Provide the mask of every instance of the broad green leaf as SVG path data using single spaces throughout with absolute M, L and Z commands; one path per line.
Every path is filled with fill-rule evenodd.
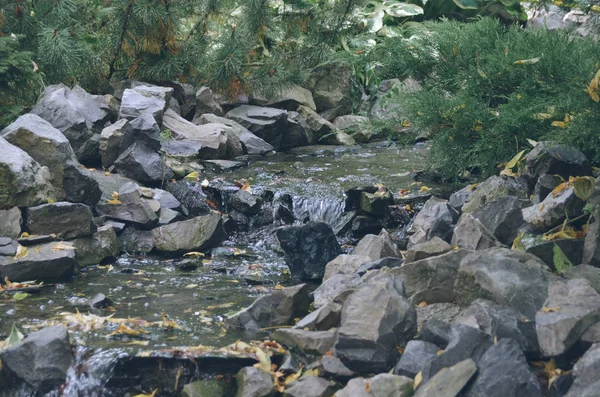
M 16 292 L 13 296 L 13 299 L 16 301 L 20 301 L 28 297 L 29 295 L 29 294 L 24 292 L 18 291 L 20 292 Z
M 19 331 L 13 323 L 11 332 L 9 336 L 4 342 L 2 345 L 4 349 L 11 347 L 15 345 L 16 345 L 22 341 L 24 337 L 23 334 L 19 332 Z
M 556 244 L 554 244 L 553 249 L 553 261 L 556 272 L 559 273 L 572 267 L 573 266 L 570 260 L 566 256 L 560 247 Z
M 514 168 L 518 164 L 522 157 L 525 151 L 523 150 L 516 155 L 508 162 L 506 167 L 510 169 Z
M 582 200 L 587 201 L 592 195 L 594 191 L 595 184 L 596 182 L 594 178 L 590 177 L 578 177 L 571 180 L 574 188 L 574 194 Z
M 477 9 L 481 7 L 481 1 L 479 0 L 453 0 L 453 1 L 456 5 L 462 9 Z

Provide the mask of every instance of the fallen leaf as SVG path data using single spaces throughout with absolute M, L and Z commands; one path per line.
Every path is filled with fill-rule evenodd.
M 539 57 L 535 57 L 537 58 L 533 58 L 524 60 L 518 60 L 513 63 L 515 65 L 529 65 L 534 64 L 540 61 L 541 58 Z
M 71 243 L 66 243 L 61 241 L 56 245 L 53 247 L 52 248 L 53 251 L 70 250 L 75 250 L 75 247 L 71 245 L 69 244 Z
M 527 138 L 526 137 L 527 142 L 533 147 L 536 147 L 538 143 L 537 141 Z
M 426 307 L 428 305 L 426 301 L 424 301 L 420 303 L 417 306 L 417 307 L 422 308 Z
M 150 394 L 139 394 L 132 397 L 155 397 L 156 393 L 157 393 L 158 389 L 156 389 Z
M 431 191 L 432 189 L 426 186 L 422 186 L 419 190 L 421 193 L 425 193 Z
M 125 322 L 121 322 L 117 329 L 107 336 L 121 335 L 138 336 L 142 334 L 149 334 L 149 332 L 142 329 L 136 330 L 126 325 Z
M 189 252 L 184 254 L 183 256 L 186 257 L 190 256 L 197 257 L 204 257 L 205 255 L 205 254 L 201 252 L 197 252 L 193 251 L 195 252 Z
M 303 370 L 302 366 L 300 366 L 300 368 L 298 372 L 292 374 L 285 378 L 284 383 L 286 385 L 300 378 L 301 375 Z
M 547 313 L 558 312 L 556 311 L 560 310 L 560 306 L 556 306 L 554 307 L 549 307 L 551 308 L 545 307 L 543 307 L 541 311 L 543 312 L 541 313 Z
M 189 182 L 197 182 L 199 179 L 199 175 L 198 171 L 193 171 L 185 176 L 185 179 Z
M 25 238 L 30 237 L 30 234 L 26 232 L 23 232 L 20 236 L 20 238 Z
M 419 386 L 422 381 L 423 376 L 422 373 L 423 372 L 420 372 L 415 376 L 413 385 L 413 389 L 416 390 L 418 386 Z
M 28 249 L 25 247 L 19 244 L 17 250 L 16 255 L 15 253 L 14 259 L 17 260 L 23 258 L 28 255 Z
M 259 362 L 253 366 L 255 367 L 263 370 L 266 372 L 271 372 L 271 361 L 269 356 L 261 349 L 257 347 L 254 352 Z
M 17 292 L 13 295 L 13 299 L 16 301 L 20 301 L 23 300 L 29 296 L 29 294 L 24 292 Z

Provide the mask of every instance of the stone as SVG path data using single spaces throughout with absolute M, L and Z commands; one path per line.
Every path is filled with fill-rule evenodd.
M 541 203 L 522 209 L 523 221 L 534 230 L 545 231 L 562 224 L 566 217 L 570 219 L 580 215 L 586 202 L 576 197 L 573 186 L 555 194 L 549 194 Z
M 75 249 L 76 259 L 79 265 L 83 267 L 91 265 L 99 264 L 105 260 L 108 259 L 116 258 L 120 252 L 120 248 L 117 236 L 113 228 L 107 225 L 99 227 L 96 233 L 89 237 L 76 239 L 73 243 Z
M 449 342 L 450 324 L 462 315 L 463 309 L 455 303 L 436 303 L 417 306 L 417 325 L 420 330 L 417 339 L 427 341 L 435 344 L 441 348 L 445 348 Z
M 67 377 L 67 372 L 75 360 L 70 344 L 68 330 L 63 326 L 51 326 L 30 334 L 19 343 L 0 352 L 0 358 L 6 370 L 32 387 L 39 393 L 45 393 L 64 383 Z
M 307 83 L 307 88 L 311 91 L 316 107 L 316 111 L 321 112 L 330 109 L 339 108 L 339 114 L 347 114 L 350 108 L 350 93 L 351 89 L 353 72 L 351 67 L 339 64 L 330 64 L 321 66 L 312 71 Z
M 368 234 L 377 234 L 381 232 L 383 228 L 383 223 L 380 219 L 362 215 L 358 215 L 350 219 L 349 222 L 351 222 L 350 229 L 353 237 L 358 238 L 364 237 Z
M 422 326 L 420 329 L 416 339 L 431 343 L 437 346 L 441 349 L 445 349 L 448 345 L 452 337 L 453 331 L 452 325 L 447 321 L 436 318 L 432 318 L 424 321 Z M 436 304 L 425 306 L 428 307 L 432 307 Z
M 464 205 L 470 198 L 477 187 L 477 185 L 469 185 L 460 190 L 455 192 L 450 196 L 448 200 L 448 204 L 458 212 L 462 211 L 462 208 Z
M 69 141 L 79 161 L 94 161 L 99 159 L 98 149 L 99 143 L 98 135 L 107 122 L 114 120 L 115 116 L 109 105 L 99 96 L 90 95 L 77 85 L 72 89 L 62 84 L 47 86 L 31 112 L 39 116 L 61 132 Z
M 366 143 L 370 141 L 374 134 L 373 126 L 369 118 L 365 116 L 351 115 L 343 115 L 335 118 L 333 122 L 334 127 L 339 130 L 350 133 L 357 142 L 362 143 Z
M 405 258 L 405 262 L 406 264 L 431 257 L 438 256 L 446 253 L 451 250 L 451 246 L 446 242 L 438 237 L 433 237 L 432 239 L 425 242 L 414 245 L 406 251 Z
M 511 196 L 504 196 L 483 204 L 478 208 L 471 212 L 472 216 L 477 219 L 503 244 L 511 246 L 518 233 L 519 229 L 523 224 L 523 212 L 527 207 L 531 207 L 532 203 L 528 200 L 521 199 Z
M 386 257 L 378 260 L 366 263 L 362 265 L 357 269 L 356 269 L 355 273 L 362 276 L 369 271 L 381 269 L 385 267 L 391 269 L 401 267 L 405 262 L 403 258 Z
M 585 279 L 589 282 L 590 286 L 596 290 L 600 295 L 600 268 L 588 265 L 583 264 L 581 265 L 577 265 L 563 271 L 561 275 L 567 279 L 571 280 L 574 279 Z
M 471 304 L 477 298 L 489 299 L 496 303 L 514 308 L 529 319 L 533 319 L 537 311 L 541 309 L 547 296 L 548 286 L 553 277 L 547 266 L 538 258 L 530 254 L 503 248 L 492 248 L 487 250 L 472 252 L 461 261 L 455 287 L 456 302 L 464 306 Z
M 347 275 L 335 274 L 322 283 L 313 293 L 314 297 L 314 303 L 315 307 L 320 307 L 330 302 L 343 303 L 346 299 L 356 288 L 356 287 L 362 283 L 361 277 L 356 274 Z
M 557 175 L 543 174 L 539 176 L 539 177 L 536 183 L 535 182 L 534 192 L 532 200 L 533 204 L 537 204 L 541 202 L 559 185 L 563 182 L 562 178 Z
M 326 264 L 325 273 L 323 277 L 323 281 L 325 281 L 329 278 L 335 274 L 352 274 L 361 266 L 372 261 L 370 257 L 362 255 L 355 255 L 341 254 Z
M 349 381 L 346 387 L 335 394 L 336 397 L 409 397 L 413 395 L 413 380 L 403 376 L 382 373 L 371 378 L 356 378 Z
M 525 248 L 525 252 L 535 255 L 543 261 L 552 271 L 556 271 L 554 260 L 554 246 L 556 245 L 573 265 L 581 264 L 583 255 L 584 241 L 580 239 L 555 239 L 551 241 L 547 241 L 536 239 L 532 239 L 522 238 L 520 243 Z
M 172 252 L 195 251 L 217 247 L 225 238 L 226 234 L 223 225 L 222 217 L 219 214 L 213 213 L 212 214 L 196 217 L 189 220 L 174 223 L 156 228 L 152 230 L 152 234 L 155 244 L 157 250 L 164 252 Z
M 323 136 L 331 133 L 336 131 L 334 125 L 322 117 L 317 113 L 313 110 L 307 107 L 303 106 L 299 106 L 297 110 L 298 114 L 303 118 L 303 120 L 311 131 L 315 134 L 317 139 L 321 138 Z
M 125 151 L 129 146 L 135 142 L 138 142 L 155 151 L 161 149 L 163 141 L 160 134 L 160 128 L 154 117 L 147 113 L 145 113 L 130 121 L 129 122 L 130 128 L 125 129 L 120 146 L 120 152 Z
M 316 376 L 305 376 L 289 384 L 283 392 L 283 397 L 331 397 L 338 388 L 337 383 L 323 379 Z
M 304 280 L 321 280 L 324 276 L 326 264 L 342 253 L 340 246 L 330 226 L 323 222 L 310 222 L 301 226 L 293 226 L 281 228 L 277 230 L 276 234 L 280 245 L 285 254 L 287 264 L 290 270 L 292 277 Z
M 8 142 L 0 136 L 0 208 L 15 206 L 22 207 L 34 206 L 42 203 L 54 198 L 53 188 L 50 181 L 50 174 L 47 167 L 43 167 L 24 151 Z
M 161 225 L 166 225 L 172 223 L 181 221 L 185 220 L 185 219 L 182 214 L 176 211 L 166 208 L 161 208 L 159 214 L 158 225 L 163 226 Z
M 165 185 L 165 190 L 170 193 L 181 203 L 182 209 L 182 213 L 187 216 L 198 216 L 210 213 L 210 209 L 206 201 L 207 197 L 200 183 L 189 183 L 184 180 L 180 180 L 175 182 L 170 182 Z
M 26 213 L 26 227 L 30 234 L 43 235 L 47 235 L 54 234 L 60 238 L 67 240 L 82 237 L 90 236 L 96 231 L 96 227 L 93 221 L 93 215 L 91 210 L 87 205 L 64 202 L 49 204 L 45 204 L 29 208 Z
M 17 252 L 19 245 L 16 241 L 6 237 L 0 237 L 0 256 L 12 256 L 14 257 L 17 253 Z
M 225 117 L 236 122 L 248 130 L 274 147 L 276 150 L 280 148 L 284 129 L 289 125 L 287 111 L 268 107 L 263 107 L 248 105 L 243 105 L 229 111 Z
M 274 147 L 260 138 L 238 123 L 229 119 L 211 114 L 204 114 L 198 119 L 194 119 L 194 124 L 203 124 L 214 123 L 223 124 L 231 128 L 231 130 L 237 137 L 240 141 L 245 154 L 252 155 L 263 155 L 273 151 Z
M 293 328 L 314 331 L 326 331 L 332 328 L 338 327 L 341 319 L 342 305 L 334 302 L 329 302 L 315 310 L 297 322 Z
M 131 179 L 121 175 L 114 173 L 105 173 L 104 171 L 96 170 L 92 171 L 92 175 L 96 181 L 97 181 L 101 191 L 101 196 L 100 203 L 104 203 L 111 200 L 114 192 L 119 192 L 120 188 L 124 185 L 130 182 L 136 182 Z
M 106 216 L 106 218 L 123 222 L 127 224 L 135 225 L 142 228 L 151 228 L 155 226 L 158 220 L 158 216 L 156 214 L 148 204 L 144 202 L 138 203 L 106 204 L 101 204 L 96 207 L 99 214 Z
M 65 280 L 73 276 L 75 268 L 77 264 L 74 247 L 68 243 L 58 243 L 54 242 L 39 245 L 35 247 L 29 247 L 27 255 L 16 260 L 12 257 L 0 256 L 0 276 L 3 281 L 5 277 L 14 282 L 29 281 L 36 280 L 40 282 Z M 59 250 L 54 249 L 59 244 L 64 248 Z
M 357 288 L 344 302 L 340 327 L 334 349 L 334 355 L 339 358 L 349 369 L 359 372 L 367 372 L 386 371 L 397 361 L 397 353 L 396 346 L 404 346 L 416 333 L 416 311 L 404 296 L 404 288 L 400 277 L 382 273 L 374 276 Z
M 469 213 L 464 213 L 460 218 L 454 230 L 451 242 L 452 246 L 456 246 L 463 249 L 473 251 L 482 250 L 494 247 L 500 247 L 503 245 L 496 238 L 489 229 L 486 228 L 479 220 Z
M 176 140 L 185 139 L 198 142 L 202 145 L 198 154 L 201 159 L 222 159 L 226 157 L 228 140 L 228 132 L 235 135 L 228 125 L 214 123 L 199 125 L 194 124 L 186 120 L 169 109 L 165 114 L 163 124 L 163 128 L 168 128 L 171 132 Z
M 408 342 L 404 350 L 400 359 L 394 368 L 394 374 L 414 378 L 418 373 L 422 371 L 426 364 L 438 355 L 439 347 L 429 342 L 417 340 L 413 340 Z
M 214 98 L 212 90 L 210 88 L 203 86 L 196 92 L 195 99 L 196 104 L 195 117 L 198 117 L 206 113 L 214 114 L 218 116 L 223 116 L 223 111 L 221 107 Z
M 382 194 L 373 194 L 366 192 L 361 193 L 360 210 L 361 210 L 373 216 L 381 217 L 385 215 L 387 210 L 387 206 L 393 205 L 394 202 L 392 193 L 388 189 Z
M 433 378 L 419 387 L 413 397 L 456 397 L 470 380 L 477 371 L 477 367 L 472 359 L 468 358 L 449 367 L 442 368 Z
M 307 106 L 313 110 L 316 110 L 316 106 L 313 99 L 311 91 L 297 85 L 293 85 L 282 90 L 278 93 L 268 98 L 265 98 L 259 95 L 253 94 L 250 103 L 261 106 L 272 106 L 272 107 L 285 109 L 291 111 L 297 109 L 299 105 Z
M 438 237 L 445 241 L 450 241 L 452 236 L 453 226 L 458 219 L 458 215 L 454 209 L 448 205 L 448 201 L 435 197 L 431 197 L 425 204 L 420 212 L 415 216 L 411 230 L 414 234 L 410 237 L 408 246 L 410 247 L 416 244 L 422 243 L 435 237 Z
M 597 267 L 600 267 L 600 211 L 596 211 L 594 217 L 596 221 L 589 225 L 587 234 L 584 241 L 584 245 L 582 257 L 582 263 Z
M 113 124 L 103 129 L 100 135 L 99 148 L 100 155 L 103 168 L 107 169 L 112 166 L 122 152 L 121 145 L 124 135 L 131 134 L 132 127 L 127 119 L 121 119 Z
M 234 193 L 230 200 L 230 204 L 232 208 L 242 213 L 251 215 L 259 212 L 261 208 L 262 201 L 259 197 L 254 195 L 246 190 L 240 189 L 238 192 Z
M 521 350 L 518 343 L 511 339 L 499 339 L 498 342 L 490 346 L 477 362 L 478 371 L 474 381 L 468 387 L 465 396 L 470 397 L 484 396 L 489 397 L 543 397 L 544 394 L 536 377 L 530 370 L 524 354 Z
M 416 80 L 409 77 L 401 81 L 396 78 L 382 81 L 377 91 L 375 92 L 371 101 L 372 105 L 369 111 L 369 117 L 374 121 L 381 121 L 385 122 L 406 119 L 406 112 L 397 100 L 398 96 L 404 96 L 422 90 L 421 84 Z
M 271 335 L 271 339 L 276 341 L 284 345 L 298 350 L 305 354 L 323 355 L 330 351 L 336 341 L 337 331 L 335 328 L 327 331 L 308 331 L 301 329 L 278 329 Z
M 592 325 L 600 322 L 600 294 L 592 288 L 587 280 L 581 279 L 575 279 L 566 281 L 561 280 L 553 282 L 548 288 L 548 297 L 544 304 L 544 308 L 540 309 L 535 317 L 538 340 L 543 355 L 553 357 L 565 353 L 576 344 L 585 331 Z
M 18 207 L 14 207 L 4 210 L 0 210 L 0 237 L 7 237 L 14 240 L 20 236 L 23 222 L 21 211 Z
M 0 132 L 7 141 L 25 151 L 37 162 L 42 166 L 47 167 L 50 172 L 50 181 L 54 188 L 55 199 L 76 202 L 83 202 L 90 205 L 97 203 L 100 198 L 101 193 L 97 183 L 93 178 L 90 172 L 81 167 L 73 150 L 67 138 L 57 129 L 48 122 L 35 114 L 25 114 Z
M 520 178 L 505 176 L 492 176 L 482 183 L 478 185 L 478 187 L 473 193 L 468 201 L 464 204 L 462 209 L 463 213 L 472 212 L 487 203 L 492 202 L 502 197 L 511 196 L 520 199 L 529 199 L 527 182 Z
M 161 122 L 164 114 L 167 109 L 173 92 L 173 88 L 144 85 L 131 88 L 125 89 L 122 97 L 119 118 L 124 118 L 132 120 L 144 114 L 148 114 L 155 118 L 156 122 Z
M 300 147 L 305 147 L 314 143 L 320 143 L 314 135 L 306 119 L 296 111 L 288 111 L 288 128 L 284 132 L 281 138 L 281 142 L 279 150 L 285 151 Z
M 597 396 L 600 385 L 600 343 L 596 343 L 589 348 L 582 357 L 578 360 L 573 369 L 573 375 L 575 379 L 566 397 L 592 397 Z
M 319 374 L 324 377 L 331 378 L 342 381 L 345 381 L 355 376 L 355 373 L 346 367 L 338 358 L 331 355 L 324 355 L 319 362 Z
M 548 397 L 561 397 L 566 396 L 573 383 L 574 379 L 573 373 L 571 372 L 555 377 L 552 383 L 549 387 L 548 391 L 546 395 Z
M 112 306 L 113 303 L 110 298 L 101 293 L 98 293 L 87 302 L 91 308 L 108 308 L 106 307 Z
M 284 326 L 292 324 L 295 318 L 303 317 L 308 312 L 309 306 L 312 300 L 309 295 L 308 287 L 305 283 L 296 286 L 284 288 L 280 290 L 276 290 L 269 294 L 260 297 L 249 307 L 228 318 L 226 321 L 231 328 L 254 329 L 254 330 L 267 327 Z
M 379 235 L 367 235 L 362 239 L 361 239 L 352 253 L 354 255 L 368 256 L 373 261 L 388 257 L 401 257 L 400 252 L 386 230 L 384 228 Z
M 464 250 L 455 250 L 439 256 L 429 258 L 406 264 L 397 268 L 391 269 L 390 273 L 398 275 L 402 277 L 405 287 L 406 295 L 413 304 L 418 304 L 422 302 L 427 302 L 428 304 L 442 302 L 451 302 L 456 299 L 455 292 L 455 284 L 462 261 L 469 253 Z
M 535 9 L 535 13 L 531 13 L 534 9 L 530 10 L 528 13 L 528 19 L 527 28 L 534 30 L 542 29 L 552 31 L 566 29 L 571 29 L 574 23 L 566 19 L 567 11 L 553 4 L 549 4 L 548 6 L 541 9 Z
M 233 395 L 234 393 L 232 386 L 228 384 L 225 380 L 213 379 L 209 379 L 205 380 L 198 380 L 184 386 L 181 392 L 181 397 L 225 397 Z
M 141 143 L 134 143 L 117 158 L 114 165 L 118 172 L 127 177 L 143 183 L 155 183 L 167 181 L 173 177 L 173 172 L 167 167 L 159 154 Z
M 236 374 L 237 390 L 235 397 L 275 397 L 277 394 L 273 377 L 270 373 L 266 372 L 261 369 L 253 367 L 244 367 Z
M 128 227 L 120 234 L 118 238 L 121 251 L 128 253 L 150 253 L 155 247 L 154 240 L 152 236 L 152 232 L 148 230 L 137 230 L 132 227 Z

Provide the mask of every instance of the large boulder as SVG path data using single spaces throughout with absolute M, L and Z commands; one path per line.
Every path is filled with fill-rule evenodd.
M 248 105 L 243 105 L 228 111 L 226 117 L 238 123 L 260 138 L 272 145 L 276 149 L 280 148 L 284 131 L 289 124 L 287 111 L 275 108 L 263 107 Z
M 127 177 L 143 183 L 156 183 L 166 181 L 173 177 L 173 172 L 167 166 L 159 154 L 144 144 L 136 142 L 123 152 L 120 155 L 115 161 L 115 167 L 117 171 Z
M 573 369 L 573 375 L 575 380 L 566 397 L 594 397 L 598 395 L 598 391 L 600 387 L 600 343 L 596 343 L 590 347 L 582 357 L 578 360 Z
M 454 223 L 458 220 L 458 214 L 448 203 L 448 201 L 435 197 L 431 197 L 425 204 L 422 209 L 415 217 L 411 230 L 414 234 L 409 238 L 409 247 L 413 245 L 427 241 L 434 237 L 438 237 L 446 241 L 450 241 L 452 235 Z
M 359 372 L 378 372 L 386 371 L 396 363 L 398 353 L 395 346 L 404 346 L 416 333 L 416 311 L 404 296 L 404 288 L 400 277 L 383 273 L 374 276 L 357 288 L 346 300 L 343 307 L 341 323 L 334 349 L 334 353 L 349 369 Z
M 67 327 L 62 326 L 52 326 L 30 334 L 18 344 L 0 352 L 0 359 L 4 368 L 17 378 L 25 382 L 40 394 L 46 393 L 65 382 L 67 377 L 67 372 L 75 360 L 70 344 Z
M 14 282 L 37 280 L 39 282 L 44 281 L 58 281 L 67 279 L 73 276 L 77 264 L 75 250 L 73 246 L 67 243 L 58 243 L 54 242 L 40 245 L 28 248 L 25 255 L 17 259 L 12 257 L 0 256 L 0 278 L 4 280 L 5 277 Z
M 367 256 L 373 261 L 388 257 L 401 257 L 401 254 L 398 248 L 391 238 L 388 232 L 384 228 L 379 235 L 367 235 L 360 240 L 353 252 L 353 255 Z
M 157 250 L 164 252 L 171 252 L 194 251 L 216 247 L 223 241 L 226 236 L 222 218 L 219 214 L 212 213 L 210 214 L 196 217 L 189 220 L 174 223 L 156 228 L 152 230 L 152 234 Z
M 173 92 L 173 88 L 144 85 L 125 89 L 122 97 L 119 118 L 125 118 L 131 120 L 136 118 L 144 114 L 150 114 L 157 122 L 161 122 L 169 103 Z
M 464 258 L 461 262 L 454 290 L 457 303 L 464 306 L 471 304 L 477 298 L 489 299 L 499 304 L 512 307 L 530 319 L 534 318 L 536 313 L 543 305 L 548 293 L 548 286 L 553 277 L 547 266 L 538 258 L 530 254 L 503 248 L 492 248 L 487 250 L 473 252 Z
M 337 108 L 337 114 L 347 114 L 350 108 L 350 93 L 351 89 L 353 72 L 351 67 L 335 63 L 337 64 L 330 64 L 318 67 L 314 70 L 309 78 L 307 87 L 312 93 L 316 108 L 319 112 Z
M 285 254 L 287 264 L 293 277 L 305 280 L 319 280 L 323 278 L 327 263 L 342 253 L 340 246 L 330 226 L 323 222 L 310 222 L 301 226 L 294 226 L 282 228 L 277 230 L 277 238 L 281 247 Z
M 251 104 L 262 106 L 268 106 L 285 109 L 291 111 L 296 110 L 299 105 L 307 106 L 313 110 L 316 110 L 316 106 L 313 99 L 312 94 L 309 90 L 299 86 L 295 85 L 285 88 L 276 94 L 269 97 L 264 97 L 260 95 L 253 94 L 250 100 Z
M 277 391 L 273 377 L 270 373 L 254 367 L 244 367 L 236 374 L 237 390 L 235 397 L 274 397 L 277 395 Z
M 77 239 L 72 243 L 75 248 L 76 260 L 80 266 L 87 266 L 101 263 L 103 260 L 107 259 L 116 258 L 120 252 L 120 248 L 117 236 L 113 228 L 109 224 L 98 228 L 97 232 L 92 235 L 93 236 Z
M 469 213 L 464 214 L 462 214 L 453 232 L 451 244 L 460 248 L 473 251 L 481 250 L 496 247 L 503 246 L 496 238 L 489 229 L 486 228 L 479 220 Z
M 513 196 L 504 196 L 482 205 L 471 213 L 473 217 L 477 219 L 503 244 L 510 246 L 518 234 L 518 230 L 523 224 L 523 209 L 532 206 L 531 201 L 517 198 Z
M 570 219 L 580 215 L 586 203 L 575 195 L 573 186 L 554 194 L 549 194 L 541 203 L 522 209 L 523 220 L 532 228 L 541 231 L 545 231 L 553 227 L 560 225 L 567 217 Z
M 8 142 L 0 136 L 0 208 L 14 206 L 25 207 L 37 205 L 47 201 L 53 197 L 53 188 L 50 181 L 51 179 L 49 171 L 47 167 L 42 167 L 31 157 L 24 151 Z
M 403 376 L 382 373 L 371 378 L 356 378 L 349 381 L 345 388 L 335 394 L 336 397 L 409 397 L 413 395 L 413 380 Z
M 227 154 L 228 136 L 236 137 L 231 128 L 223 124 L 212 123 L 201 125 L 194 124 L 186 120 L 171 110 L 169 110 L 164 114 L 163 127 L 169 129 L 175 139 L 185 139 L 198 142 L 202 145 L 198 155 L 204 159 L 212 159 L 225 158 Z
M 23 221 L 21 211 L 18 207 L 13 207 L 6 210 L 0 210 L 0 237 L 7 237 L 11 239 L 16 240 L 20 236 L 22 228 Z
M 51 204 L 45 204 L 38 206 L 29 208 L 26 213 L 26 227 L 31 234 L 44 235 L 54 234 L 60 238 L 67 240 L 91 235 L 96 231 L 96 227 L 93 221 L 93 214 L 90 208 L 83 204 L 77 204 L 65 202 L 60 202 Z
M 227 118 L 217 116 L 213 114 L 203 114 L 202 116 L 194 119 L 194 124 L 202 125 L 212 123 L 223 124 L 229 127 L 241 143 L 245 154 L 254 155 L 264 155 L 274 150 L 273 146 L 257 136 L 235 121 Z
M 462 212 L 472 212 L 485 204 L 506 196 L 512 196 L 518 199 L 529 199 L 527 182 L 525 180 L 518 178 L 506 176 L 492 176 L 478 186 L 466 203 L 462 207 Z

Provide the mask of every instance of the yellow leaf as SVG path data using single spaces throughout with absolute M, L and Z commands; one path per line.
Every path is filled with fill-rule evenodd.
M 104 174 L 104 176 L 109 176 L 110 174 L 109 170 L 108 172 L 107 170 Z
M 586 201 L 592 196 L 596 184 L 596 180 L 591 177 L 577 177 L 570 180 L 574 188 L 575 195 L 584 201 Z
M 302 375 L 302 377 L 314 376 L 318 376 L 319 374 L 318 368 L 313 368 L 315 369 L 305 371 Z
M 595 92 L 590 92 L 589 94 L 592 100 L 597 103 L 600 102 L 600 96 Z
M 567 124 L 565 122 L 561 121 L 554 121 L 550 124 L 554 127 L 557 127 L 565 129 L 567 128 Z
M 121 204 L 123 203 L 118 200 L 112 199 L 113 200 L 109 200 L 108 199 L 107 204 L 112 205 L 116 205 Z
M 257 347 L 256 347 L 254 352 L 259 362 L 253 366 L 255 367 L 263 370 L 266 372 L 271 372 L 271 361 L 269 356 L 261 349 Z
M 443 354 L 444 354 L 445 351 L 444 350 L 441 350 L 437 351 L 437 353 L 438 357 L 439 356 Z
M 532 140 L 528 138 L 525 139 L 529 142 L 528 143 L 533 147 L 537 147 L 535 146 L 539 143 L 536 141 Z
M 566 229 L 558 232 L 543 236 L 541 240 L 548 241 L 552 241 L 556 239 L 574 239 L 578 237 L 577 233 L 575 230 L 571 229 Z
M 71 245 L 69 244 L 71 243 L 66 243 L 61 241 L 52 248 L 53 251 L 70 250 L 75 250 L 75 247 Z
M 452 51 L 454 56 L 458 56 L 459 53 L 459 49 L 457 47 L 453 46 L 452 49 Z
M 20 237 L 23 238 L 25 238 L 30 237 L 30 234 L 26 232 L 23 232 Z
M 28 249 L 25 247 L 19 244 L 17 250 L 16 254 L 14 257 L 15 261 L 16 260 L 23 258 L 28 255 Z
M 112 199 L 115 200 L 119 200 L 119 194 L 120 193 L 116 192 L 113 191 L 112 195 Z
M 424 301 L 420 303 L 417 306 L 417 307 L 422 308 L 426 307 L 428 305 L 426 301 Z
M 284 384 L 287 385 L 292 382 L 300 378 L 300 376 L 302 373 L 303 368 L 301 366 L 299 371 L 286 377 L 284 381 Z
M 148 334 L 150 333 L 146 331 L 141 329 L 139 330 L 135 330 L 125 324 L 125 322 L 121 322 L 119 326 L 116 330 L 109 334 L 109 336 L 118 335 L 123 335 L 138 336 L 142 334 Z
M 194 171 L 185 176 L 185 179 L 189 182 L 197 182 L 199 178 L 199 175 L 198 171 Z
M 282 290 L 284 287 L 282 285 L 278 284 L 274 287 L 276 290 Z
M 201 252 L 197 252 L 193 251 L 195 252 L 189 252 L 183 255 L 185 257 L 191 256 L 196 257 L 204 257 L 205 255 L 205 254 Z
M 155 397 L 158 390 L 159 389 L 155 389 L 151 394 L 139 394 L 132 397 Z
M 432 189 L 426 186 L 422 186 L 419 191 L 422 193 L 425 193 L 431 191 Z
M 522 150 L 522 151 L 518 153 L 507 163 L 506 168 L 511 169 L 518 165 L 518 164 L 522 157 L 525 151 L 526 150 Z
M 413 385 L 413 389 L 416 390 L 418 386 L 419 386 L 422 381 L 423 376 L 422 373 L 423 372 L 420 372 L 415 376 Z
M 540 59 L 538 56 L 537 58 L 533 58 L 524 60 L 518 60 L 513 63 L 515 65 L 529 65 L 534 64 L 540 61 Z
M 545 307 L 543 307 L 541 311 L 543 312 L 541 313 L 545 313 L 558 312 L 556 311 L 560 310 L 560 306 L 556 306 L 554 307 L 549 307 L 551 308 Z
M 556 198 L 562 192 L 570 187 L 570 183 L 568 182 L 564 182 L 560 184 L 551 192 L 552 196 Z
M 467 186 L 466 190 L 469 192 L 471 192 L 475 190 L 477 188 L 478 184 L 476 183 L 474 184 L 470 184 L 472 185 Z
M 201 182 L 201 186 L 204 187 L 208 187 L 209 185 L 209 181 L 206 179 L 205 179 Z

